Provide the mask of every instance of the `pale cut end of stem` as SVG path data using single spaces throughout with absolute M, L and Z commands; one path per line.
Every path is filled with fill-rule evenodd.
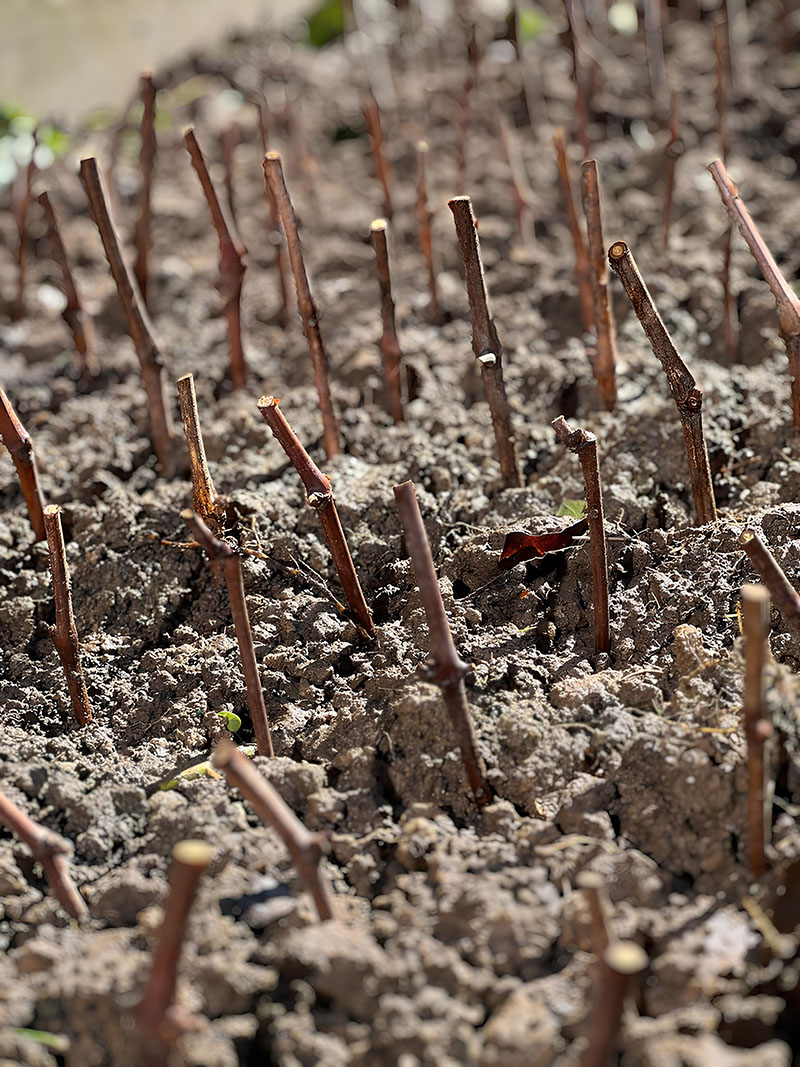
M 172 857 L 175 862 L 191 867 L 205 869 L 209 866 L 215 850 L 213 845 L 205 841 L 197 839 L 187 839 L 177 842 L 172 851 Z
M 649 963 L 647 954 L 642 947 L 635 942 L 626 940 L 622 940 L 611 943 L 605 952 L 603 958 L 608 967 L 617 974 L 625 976 L 631 976 L 642 973 L 647 967 Z

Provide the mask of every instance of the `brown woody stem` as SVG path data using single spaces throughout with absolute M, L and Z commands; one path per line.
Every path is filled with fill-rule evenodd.
M 580 1067 L 607 1067 L 615 1050 L 617 1036 L 621 1023 L 625 994 L 632 979 L 642 973 L 648 966 L 648 957 L 642 948 L 633 941 L 617 941 L 611 943 L 603 954 L 601 965 L 596 973 L 594 999 L 588 1037 L 588 1046 L 580 1060 Z
M 522 245 L 527 247 L 535 243 L 533 196 L 519 144 L 508 120 L 502 111 L 498 109 L 498 128 L 509 168 L 511 181 L 511 187 Z
M 222 132 L 220 136 L 220 145 L 224 176 L 224 182 L 228 214 L 235 228 L 237 226 L 234 181 L 234 169 L 236 149 L 240 141 L 240 131 L 237 123 L 232 121 Z
M 417 162 L 417 197 L 415 207 L 421 250 L 426 264 L 430 297 L 429 314 L 432 321 L 437 322 L 441 316 L 433 254 L 431 228 L 432 213 L 428 205 L 425 160 L 429 149 L 426 141 L 421 141 L 416 144 Z
M 758 533 L 753 528 L 746 528 L 740 536 L 739 543 L 746 553 L 768 590 L 773 602 L 787 622 L 796 632 L 800 633 L 800 597 L 788 580 L 784 572 Z
M 42 192 L 38 198 L 46 219 L 51 253 L 60 270 L 66 305 L 62 313 L 62 317 L 71 332 L 78 359 L 78 370 L 85 383 L 98 373 L 94 349 L 94 334 L 92 321 L 84 311 L 71 270 L 55 213 L 47 192 Z
M 568 21 L 570 42 L 573 61 L 573 74 L 576 91 L 576 115 L 578 123 L 578 138 L 585 158 L 589 157 L 591 153 L 588 132 L 590 113 L 589 95 L 590 77 L 583 61 L 584 42 L 586 35 L 586 25 L 580 0 L 565 0 L 565 4 Z
M 375 632 L 374 624 L 357 576 L 337 511 L 329 480 L 313 462 L 278 407 L 279 398 L 264 396 L 257 403 L 260 412 L 300 477 L 306 491 L 306 503 L 317 512 L 342 587 L 351 610 L 361 628 L 371 637 Z
M 378 179 L 383 191 L 383 216 L 390 221 L 394 213 L 390 188 L 391 183 L 389 167 L 383 150 L 384 142 L 381 119 L 380 110 L 375 98 L 370 92 L 363 107 L 363 112 Z
M 609 935 L 609 915 L 611 908 L 608 896 L 607 886 L 605 877 L 599 872 L 588 870 L 583 870 L 576 877 L 576 886 L 582 891 L 588 907 L 591 919 L 592 943 L 593 951 L 597 957 L 601 958 L 611 939 Z
M 80 177 L 88 198 L 91 213 L 101 237 L 107 259 L 127 321 L 127 331 L 133 343 L 139 360 L 143 385 L 147 396 L 152 442 L 163 473 L 168 476 L 172 473 L 174 462 L 174 431 L 170 412 L 167 404 L 161 352 L 154 338 L 152 324 L 140 298 L 135 280 L 122 255 L 118 238 L 112 222 L 99 168 L 96 158 L 87 158 L 80 162 Z
M 176 382 L 183 425 L 190 457 L 193 491 L 193 508 L 205 522 L 209 524 L 216 535 L 219 531 L 223 510 L 218 504 L 212 478 L 208 467 L 200 425 L 193 375 L 188 373 Z
M 221 205 L 193 130 L 189 127 L 184 134 L 184 142 L 203 190 L 220 247 L 219 276 L 217 287 L 222 299 L 227 322 L 231 379 L 234 389 L 244 388 L 247 380 L 247 368 L 241 336 L 241 291 L 246 267 L 244 258 L 247 251 L 231 220 L 227 219 Z
M 598 170 L 596 160 L 586 160 L 582 166 L 582 199 L 587 228 L 589 255 L 593 284 L 596 333 L 596 352 L 593 368 L 603 404 L 607 411 L 613 410 L 616 403 L 616 333 L 613 312 L 608 290 L 608 270 L 603 237 Z
M 259 755 L 273 757 L 274 753 L 247 608 L 240 559 L 227 542 L 216 539 L 201 517 L 189 509 L 184 509 L 181 515 L 197 541 L 203 548 L 211 561 L 221 563 L 224 569 L 225 576 L 246 688 L 248 703 Z
M 574 271 L 578 284 L 581 315 L 584 330 L 588 332 L 594 330 L 594 296 L 591 282 L 589 256 L 582 232 L 574 198 L 564 138 L 563 128 L 559 128 L 556 132 L 553 140 L 564 201 L 567 212 L 575 253 L 575 266 Z
M 768 640 L 770 599 L 768 590 L 762 585 L 745 584 L 741 587 L 742 627 L 744 638 L 745 667 L 743 708 L 745 735 L 747 743 L 748 793 L 748 866 L 755 877 L 761 877 L 766 871 L 765 847 L 769 831 L 769 808 L 766 802 L 765 727 L 771 726 L 765 698 L 764 668 L 769 656 Z
M 681 421 L 689 465 L 692 494 L 698 522 L 704 524 L 716 521 L 716 508 L 709 464 L 702 423 L 702 406 L 703 394 L 676 349 L 663 322 L 658 313 L 627 244 L 620 241 L 612 245 L 608 254 L 611 265 L 621 281 L 635 313 L 641 324 L 655 353 L 662 365 Z
M 408 481 L 394 487 L 394 494 L 404 533 L 405 544 L 411 560 L 424 608 L 430 636 L 430 656 L 419 668 L 420 677 L 440 688 L 457 742 L 461 751 L 468 780 L 477 805 L 482 807 L 490 802 L 491 790 L 486 780 L 484 763 L 478 752 L 474 728 L 464 685 L 464 679 L 468 668 L 459 656 L 452 637 L 427 537 L 412 482 Z
M 402 352 L 397 336 L 395 320 L 395 307 L 392 295 L 387 239 L 387 223 L 385 219 L 377 219 L 372 222 L 370 230 L 371 241 L 376 254 L 381 300 L 382 334 L 380 344 L 384 373 L 384 380 L 391 413 L 396 424 L 403 420 L 403 408 L 401 390 L 401 368 Z
M 726 210 L 746 242 L 774 297 L 778 308 L 781 336 L 786 347 L 791 383 L 791 401 L 795 434 L 800 432 L 800 300 L 788 284 L 741 199 L 721 160 L 716 160 L 707 167 L 717 185 Z
M 44 499 L 39 481 L 36 461 L 30 436 L 22 425 L 4 391 L 0 388 L 0 436 L 9 452 L 16 469 L 36 541 L 44 540 L 46 535 L 43 513 Z
M 680 137 L 679 122 L 679 96 L 676 90 L 672 90 L 670 100 L 670 111 L 669 126 L 670 136 L 666 146 L 666 186 L 663 219 L 663 231 L 662 244 L 664 249 L 668 249 L 674 196 L 676 166 L 678 160 L 684 151 L 684 146 Z
M 595 648 L 598 652 L 610 652 L 610 637 L 607 554 L 602 497 L 597 450 L 597 439 L 595 434 L 579 429 L 572 430 L 562 415 L 551 423 L 560 442 L 579 457 L 583 473 L 590 538 L 592 571 Z
M 250 803 L 260 818 L 278 834 L 286 846 L 301 882 L 313 898 L 320 922 L 333 918 L 331 887 L 321 873 L 320 864 L 323 855 L 324 835 L 310 832 L 297 817 L 270 782 L 265 779 L 247 757 L 242 754 L 233 742 L 227 740 L 220 743 L 215 750 L 212 761 L 214 766 L 223 770 L 229 784 L 235 787 Z
M 149 979 L 144 995 L 135 1012 L 136 1023 L 148 1037 L 164 1038 L 168 1014 L 173 1005 L 177 984 L 177 973 L 189 915 L 201 876 L 210 864 L 214 849 L 212 845 L 200 840 L 182 840 L 173 847 L 169 891 Z
M 56 833 L 38 824 L 22 811 L 6 796 L 0 791 L 0 821 L 19 837 L 32 853 L 34 859 L 41 864 L 48 882 L 54 895 L 64 909 L 73 919 L 80 920 L 87 914 L 86 905 L 72 881 L 69 871 L 69 859 L 74 851 L 71 843 Z
M 156 151 L 155 120 L 155 103 L 156 95 L 151 72 L 143 72 L 140 81 L 140 94 L 142 106 L 140 161 L 141 182 L 139 194 L 139 214 L 135 230 L 136 252 L 134 271 L 143 301 L 148 304 L 149 266 L 151 239 L 151 194 L 153 167 Z
M 50 635 L 64 668 L 74 716 L 80 727 L 92 722 L 92 713 L 81 666 L 78 635 L 72 609 L 70 585 L 61 520 L 61 508 L 57 505 L 48 505 L 44 510 L 44 521 L 50 558 L 55 606 L 55 626 L 50 628 Z
M 340 450 L 338 426 L 332 403 L 328 373 L 328 361 L 321 334 L 317 309 L 310 288 L 297 228 L 296 218 L 285 182 L 280 153 L 270 152 L 265 157 L 263 164 L 266 182 L 276 201 L 286 239 L 290 263 L 295 282 L 298 305 L 311 358 L 323 425 L 323 442 L 327 458 L 332 459 Z
M 448 204 L 453 214 L 465 270 L 466 283 L 472 326 L 472 345 L 474 353 L 480 363 L 486 397 L 490 410 L 504 485 L 509 488 L 522 486 L 522 479 L 503 377 L 502 360 L 502 348 L 490 312 L 476 224 L 469 196 L 459 196 L 449 200 Z

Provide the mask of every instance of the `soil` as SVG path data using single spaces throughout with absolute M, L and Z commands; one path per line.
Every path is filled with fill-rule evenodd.
M 688 19 L 671 10 L 666 39 L 669 72 L 680 92 L 682 140 L 669 251 L 660 242 L 668 131 L 652 117 L 644 40 L 591 22 L 594 73 L 592 144 L 601 172 L 607 245 L 624 238 L 701 389 L 719 522 L 695 527 L 682 433 L 664 376 L 615 278 L 611 284 L 619 332 L 618 409 L 601 411 L 580 325 L 572 248 L 550 140 L 556 124 L 574 128 L 574 93 L 561 4 L 548 0 L 548 26 L 529 48 L 540 60 L 547 110 L 525 125 L 518 70 L 502 22 L 480 15 L 478 82 L 470 97 L 466 187 L 475 206 L 524 474 L 524 488 L 504 490 L 474 358 L 460 256 L 446 197 L 457 193 L 460 98 L 466 71 L 466 28 L 436 23 L 438 7 L 389 13 L 367 55 L 381 93 L 395 207 L 390 234 L 398 328 L 415 393 L 399 426 L 387 415 L 380 374 L 378 285 L 368 229 L 383 203 L 359 109 L 369 82 L 355 35 L 316 51 L 275 38 L 242 40 L 165 73 L 154 196 L 152 309 L 171 382 L 193 371 L 211 474 L 238 518 L 227 532 L 261 554 L 243 556 L 245 590 L 277 756 L 255 762 L 309 828 L 328 832 L 336 918 L 319 924 L 278 839 L 222 779 L 196 770 L 227 730 L 221 712 L 241 716 L 240 744 L 253 742 L 227 595 L 199 551 L 180 547 L 192 488 L 185 473 L 168 480 L 155 469 L 138 366 L 75 169 L 79 156 L 109 153 L 105 134 L 76 130 L 75 152 L 45 175 L 98 337 L 99 377 L 86 386 L 77 375 L 37 206 L 30 219 L 28 317 L 12 324 L 8 312 L 15 286 L 13 222 L 4 215 L 2 383 L 33 439 L 46 498 L 62 506 L 77 625 L 95 722 L 80 730 L 71 718 L 64 676 L 46 628 L 54 616 L 46 546 L 34 543 L 12 462 L 0 455 L 2 789 L 27 812 L 74 843 L 73 874 L 91 914 L 81 926 L 67 919 L 26 849 L 5 831 L 0 842 L 0 1063 L 89 1065 L 143 1063 L 131 1011 L 142 994 L 165 897 L 171 849 L 181 838 L 206 837 L 216 849 L 193 909 L 177 994 L 197 1025 L 172 1048 L 169 1063 L 221 1067 L 238 1064 L 524 1067 L 577 1064 L 586 1045 L 596 969 L 589 915 L 575 876 L 597 870 L 608 882 L 612 935 L 639 940 L 651 962 L 619 1035 L 624 1067 L 789 1065 L 800 1046 L 797 960 L 800 778 L 796 743 L 800 638 L 773 610 L 769 698 L 776 724 L 770 870 L 758 883 L 748 875 L 739 587 L 756 576 L 736 541 L 746 523 L 760 530 L 795 585 L 799 582 L 800 457 L 792 432 L 788 373 L 773 300 L 740 239 L 734 238 L 732 276 L 741 334 L 735 363 L 723 351 L 719 279 L 726 218 L 705 165 L 717 155 L 711 13 Z M 248 87 L 263 77 L 319 307 L 345 451 L 325 464 L 310 359 L 296 315 L 282 327 L 254 111 L 242 105 L 235 182 L 239 226 L 250 251 L 242 308 L 250 387 L 232 393 L 218 293 L 216 237 L 178 131 L 190 120 L 215 168 L 226 78 Z M 748 8 L 750 46 L 736 56 L 737 81 L 728 113 L 731 175 L 789 280 L 799 277 L 796 224 L 800 70 L 770 2 Z M 458 651 L 469 664 L 468 695 L 495 799 L 478 812 L 437 690 L 416 677 L 429 636 L 390 490 L 414 479 Z M 549 427 L 559 413 L 598 435 L 609 543 L 612 654 L 594 654 L 589 539 L 506 572 L 497 568 L 504 532 L 557 530 L 575 520 L 556 512 L 584 494 L 578 463 Z M 283 412 L 328 475 L 377 630 L 370 643 L 348 617 L 316 516 L 255 405 L 261 392 L 281 396 Z M 425 136 L 443 323 L 431 323 L 414 213 L 416 139 Z M 515 124 L 535 195 L 536 243 L 522 247 L 495 117 L 498 104 Z M 136 218 L 136 137 L 127 138 L 117 166 L 117 219 L 128 241 Z M 69 1049 L 58 1053 L 17 1028 L 64 1034 Z M 284 84 L 293 102 L 293 136 L 283 109 Z

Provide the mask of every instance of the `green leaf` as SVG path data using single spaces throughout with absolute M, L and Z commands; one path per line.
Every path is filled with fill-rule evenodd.
M 533 6 L 520 9 L 518 19 L 518 31 L 519 37 L 522 41 L 535 39 L 545 30 L 548 24 L 548 19 L 546 14 L 540 8 Z
M 308 42 L 316 48 L 320 48 L 336 37 L 342 35 L 344 31 L 344 7 L 343 0 L 326 0 L 308 19 Z
M 583 500 L 565 499 L 556 512 L 556 516 L 568 516 L 577 520 L 583 517 L 585 505 Z
M 70 1047 L 70 1040 L 66 1035 L 56 1034 L 44 1031 L 25 1028 L 15 1028 L 11 1031 L 15 1036 L 35 1042 L 48 1047 L 59 1053 L 66 1053 Z
M 241 718 L 233 712 L 225 710 L 217 712 L 218 716 L 224 720 L 227 728 L 232 733 L 236 733 L 241 729 L 242 723 Z

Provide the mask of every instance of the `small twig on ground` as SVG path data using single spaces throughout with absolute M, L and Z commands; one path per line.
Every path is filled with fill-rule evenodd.
M 515 133 L 502 110 L 498 110 L 498 128 L 509 168 L 511 185 L 521 242 L 523 246 L 529 247 L 535 243 L 534 211 L 533 207 L 534 197 L 528 178 L 523 157 Z
M 662 364 L 677 408 L 683 431 L 689 466 L 693 500 L 698 521 L 701 525 L 716 521 L 716 508 L 709 464 L 702 423 L 702 406 L 703 394 L 676 349 L 657 311 L 628 246 L 622 241 L 612 244 L 608 254 L 611 265 L 621 281 L 635 313 L 643 328 L 654 352 Z
M 30 206 L 32 199 L 32 187 L 36 166 L 34 159 L 34 154 L 37 143 L 38 126 L 33 132 L 33 142 L 30 159 L 24 169 L 19 172 L 12 188 L 12 212 L 16 225 L 18 237 L 17 257 L 18 275 L 16 298 L 11 310 L 12 322 L 23 318 L 26 312 L 25 299 L 25 290 L 27 273 L 26 266 L 26 254 L 28 238 L 28 219 Z
M 453 640 L 444 606 L 430 549 L 412 481 L 408 481 L 394 487 L 394 494 L 404 533 L 405 545 L 410 557 L 426 616 L 430 637 L 430 655 L 420 666 L 418 673 L 425 681 L 439 686 L 456 739 L 461 751 L 467 776 L 477 805 L 481 808 L 490 802 L 491 790 L 486 780 L 484 763 L 478 752 L 474 728 L 465 689 L 464 680 L 468 667 L 460 658 Z
M 375 632 L 374 624 L 357 576 L 337 511 L 329 480 L 313 462 L 288 423 L 278 405 L 278 398 L 265 396 L 258 401 L 259 411 L 296 470 L 305 488 L 307 504 L 317 512 L 344 592 L 351 610 L 362 629 L 371 637 Z
M 575 203 L 569 171 L 563 128 L 557 128 L 553 141 L 564 201 L 567 212 L 575 253 L 575 265 L 574 272 L 578 284 L 582 323 L 585 331 L 590 332 L 594 330 L 594 296 L 591 281 L 589 256 L 583 236 Z
M 617 941 L 611 943 L 602 955 L 602 963 L 596 974 L 594 999 L 588 1035 L 588 1045 L 581 1058 L 580 1067 L 607 1067 L 615 1050 L 617 1035 L 621 1024 L 625 995 L 632 979 L 644 972 L 649 962 L 646 952 L 634 941 Z
M 476 223 L 470 198 L 466 195 L 449 199 L 448 204 L 453 214 L 465 270 L 466 283 L 472 326 L 472 345 L 474 353 L 480 363 L 486 397 L 490 410 L 504 486 L 517 487 L 523 485 L 503 376 L 502 361 L 502 348 L 490 313 Z
M 276 200 L 286 240 L 290 262 L 295 281 L 298 305 L 311 357 L 323 425 L 323 443 L 328 460 L 332 459 L 340 450 L 338 426 L 332 403 L 328 373 L 328 362 L 320 330 L 318 312 L 310 288 L 297 228 L 296 216 L 286 187 L 280 153 L 268 152 L 263 162 L 266 183 Z
M 152 443 L 163 472 L 167 477 L 172 473 L 174 462 L 174 432 L 170 410 L 167 404 L 161 352 L 154 338 L 152 325 L 146 310 L 141 302 L 135 280 L 122 255 L 118 237 L 112 222 L 99 168 L 96 158 L 87 158 L 80 162 L 80 177 L 88 198 L 91 213 L 101 237 L 107 259 L 127 321 L 127 331 L 133 343 L 139 360 L 143 385 L 147 395 Z
M 235 228 L 232 219 L 227 219 L 221 205 L 193 130 L 189 127 L 184 134 L 184 142 L 203 189 L 219 244 L 220 252 L 219 270 L 220 275 L 216 285 L 222 299 L 227 322 L 231 379 L 234 389 L 244 388 L 247 380 L 247 368 L 241 336 L 241 293 L 246 266 L 245 259 L 247 251 Z
M 764 667 L 769 657 L 768 634 L 769 630 L 770 596 L 765 586 L 746 584 L 741 587 L 742 627 L 744 638 L 745 669 L 743 710 L 745 734 L 747 746 L 748 790 L 748 866 L 755 877 L 760 878 L 766 871 L 765 847 L 769 834 L 769 806 L 766 802 L 765 740 L 771 735 L 772 727 L 765 699 Z
M 385 219 L 376 219 L 371 223 L 370 233 L 372 244 L 376 254 L 381 300 L 382 335 L 380 341 L 380 348 L 384 372 L 384 380 L 390 411 L 396 424 L 403 420 L 403 409 L 401 385 L 401 362 L 403 354 L 397 336 L 395 320 L 395 307 L 392 295 L 387 239 L 387 223 Z
M 576 877 L 576 886 L 582 891 L 589 910 L 591 919 L 592 947 L 594 953 L 600 959 L 611 941 L 609 934 L 609 914 L 611 909 L 605 877 L 599 872 L 588 870 L 582 870 Z
M 134 271 L 145 306 L 148 306 L 149 264 L 151 245 L 151 192 L 153 168 L 156 151 L 155 120 L 155 106 L 156 94 L 151 72 L 147 71 L 140 76 L 140 93 L 143 110 L 141 124 L 140 168 L 141 180 L 139 195 L 139 214 L 135 228 L 136 254 Z
M 214 849 L 209 843 L 199 840 L 182 840 L 173 847 L 169 890 L 149 979 L 143 998 L 135 1010 L 136 1022 L 147 1038 L 171 1044 L 177 1035 L 169 1017 L 174 1011 L 174 1001 L 177 984 L 177 973 L 189 916 L 201 876 L 210 864 Z
M 616 402 L 616 332 L 612 305 L 609 299 L 608 284 L 608 269 L 603 236 L 598 169 L 596 160 L 586 160 L 582 166 L 582 197 L 587 229 L 589 258 L 593 284 L 596 334 L 596 353 L 593 363 L 593 370 L 604 407 L 610 412 L 614 409 Z
M 36 541 L 45 540 L 45 526 L 43 514 L 44 498 L 39 481 L 37 467 L 31 439 L 18 418 L 5 392 L 0 387 L 0 436 L 9 452 L 16 469 Z
M 0 821 L 19 837 L 31 852 L 35 861 L 41 863 L 45 875 L 54 895 L 63 908 L 73 919 L 80 920 L 87 914 L 87 907 L 71 879 L 69 871 L 69 858 L 73 853 L 72 844 L 58 834 L 38 824 L 22 811 L 4 794 L 0 791 Z
M 666 146 L 666 184 L 663 219 L 663 231 L 662 244 L 664 249 L 668 249 L 671 224 L 677 161 L 686 149 L 680 136 L 679 117 L 679 95 L 677 91 L 673 90 L 670 98 L 669 139 Z
M 772 293 L 778 307 L 781 336 L 785 344 L 789 365 L 791 384 L 791 399 L 795 434 L 800 432 L 800 300 L 786 280 L 753 221 L 724 165 L 719 159 L 710 164 L 708 168 L 718 187 L 724 205 L 731 219 L 737 226 Z
M 786 621 L 796 632 L 800 633 L 800 597 L 788 580 L 784 572 L 759 534 L 753 528 L 746 528 L 740 536 L 739 543 L 746 553 L 768 590 L 774 604 Z
M 379 106 L 374 96 L 370 92 L 363 107 L 363 112 L 378 179 L 381 185 L 383 193 L 383 214 L 386 219 L 391 220 L 393 213 L 390 172 L 384 152 L 384 139 Z
M 200 424 L 193 375 L 187 374 L 180 378 L 176 383 L 182 420 L 190 458 L 193 492 L 193 508 L 210 527 L 216 536 L 220 531 L 224 510 L 218 503 L 206 457 Z
M 551 423 L 560 442 L 571 451 L 578 455 L 581 464 L 585 486 L 587 514 L 589 527 L 593 585 L 593 603 L 595 646 L 596 652 L 610 652 L 610 633 L 608 591 L 608 569 L 602 496 L 597 453 L 597 439 L 594 433 L 578 429 L 572 430 L 562 415 Z
M 200 516 L 190 509 L 181 511 L 181 516 L 212 562 L 219 562 L 223 567 L 226 581 L 248 699 L 248 703 L 259 755 L 272 757 L 274 753 L 257 660 L 254 649 L 242 575 L 240 558 L 227 542 L 217 539 Z
M 324 834 L 310 832 L 298 818 L 270 782 L 265 779 L 247 757 L 243 755 L 232 741 L 224 740 L 215 749 L 212 760 L 213 766 L 223 770 L 229 785 L 234 786 L 250 803 L 260 818 L 276 832 L 285 844 L 298 875 L 305 888 L 312 895 L 320 922 L 333 918 L 331 887 L 319 868 L 326 841 Z
M 240 131 L 238 123 L 232 122 L 220 133 L 220 145 L 223 168 L 227 210 L 234 227 L 238 229 L 237 225 L 234 180 L 234 170 L 236 149 L 240 142 Z
M 92 722 L 92 713 L 81 665 L 78 635 L 72 609 L 69 575 L 61 522 L 61 508 L 57 505 L 47 505 L 44 510 L 44 521 L 50 558 L 55 606 L 55 626 L 50 628 L 50 636 L 61 661 L 65 673 L 74 716 L 80 726 L 84 726 Z
M 437 281 L 433 256 L 431 228 L 431 221 L 433 214 L 428 205 L 425 162 L 429 146 L 424 140 L 416 143 L 417 163 L 417 197 L 415 207 L 421 250 L 426 263 L 430 297 L 429 316 L 432 321 L 439 322 L 441 315 L 438 299 Z
M 84 311 L 70 267 L 55 213 L 47 192 L 42 192 L 37 199 L 44 212 L 47 227 L 51 253 L 60 270 L 66 303 L 61 315 L 71 332 L 78 359 L 78 370 L 84 383 L 90 381 L 98 372 L 94 349 L 94 333 L 92 320 Z

